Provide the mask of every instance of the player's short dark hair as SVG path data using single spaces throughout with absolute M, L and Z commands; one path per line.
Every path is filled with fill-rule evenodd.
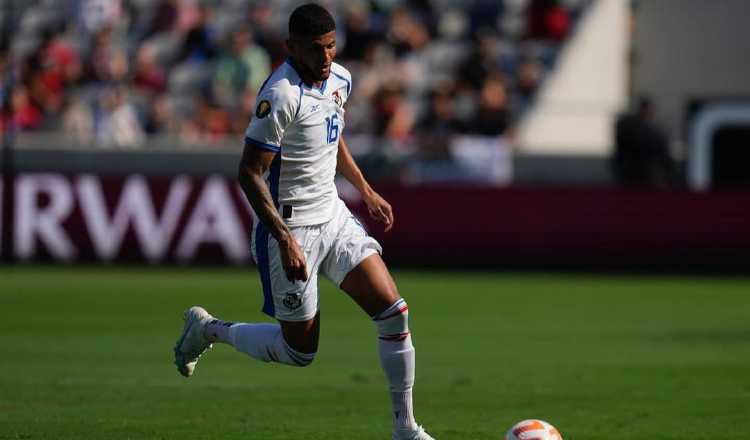
M 317 36 L 325 34 L 335 30 L 336 28 L 335 22 L 332 16 L 326 9 L 319 5 L 313 3 L 309 3 L 298 7 L 294 10 L 289 19 L 289 31 L 290 35 L 308 36 Z

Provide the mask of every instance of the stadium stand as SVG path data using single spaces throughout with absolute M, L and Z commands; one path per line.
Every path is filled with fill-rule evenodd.
M 1 114 L 0 124 L 23 133 L 55 133 L 81 146 L 136 148 L 163 145 L 183 148 L 236 146 L 251 114 L 257 90 L 272 69 L 284 60 L 285 19 L 298 1 L 210 0 L 56 0 L 3 2 L 1 71 L 4 81 L 15 79 L 11 100 L 12 111 Z M 411 163 L 439 163 L 430 172 L 441 169 L 449 145 L 436 141 L 436 134 L 458 134 L 496 137 L 511 134 L 515 123 L 527 109 L 588 0 L 475 0 L 468 3 L 451 0 L 372 1 L 324 1 L 336 15 L 339 26 L 339 60 L 353 72 L 356 94 L 347 111 L 347 132 L 354 150 L 374 172 L 404 163 L 404 158 L 417 158 Z M 405 171 L 416 177 L 423 173 L 414 168 Z

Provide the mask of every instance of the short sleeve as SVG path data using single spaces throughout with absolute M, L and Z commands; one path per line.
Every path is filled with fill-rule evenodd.
M 346 75 L 347 81 L 347 89 L 346 100 L 345 98 L 344 102 L 347 102 L 351 95 L 352 91 L 352 81 L 351 76 L 347 70 L 347 77 Z
M 285 131 L 294 118 L 296 109 L 299 105 L 298 99 L 292 97 L 279 88 L 275 87 L 264 90 L 260 93 L 257 99 L 255 111 L 245 133 L 245 144 L 275 152 L 280 151 L 282 139 Z
M 337 64 L 337 70 L 332 73 L 337 77 L 346 84 L 345 91 L 345 95 L 343 98 L 343 102 L 346 103 L 351 95 L 352 91 L 352 80 L 351 75 L 349 71 L 343 67 Z

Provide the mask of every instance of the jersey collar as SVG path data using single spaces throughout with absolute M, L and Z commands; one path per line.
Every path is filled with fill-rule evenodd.
M 319 92 L 320 94 L 324 94 L 326 87 L 327 83 L 327 79 L 323 81 L 320 88 L 314 87 L 305 83 L 300 74 L 291 57 L 287 57 L 285 61 L 293 69 L 300 79 L 300 85 L 308 90 L 313 90 Z

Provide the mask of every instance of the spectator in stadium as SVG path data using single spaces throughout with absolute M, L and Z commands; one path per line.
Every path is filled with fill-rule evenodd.
M 455 92 L 452 84 L 441 84 L 430 93 L 429 104 L 429 108 L 417 125 L 417 132 L 422 139 L 423 149 L 428 148 L 432 148 L 439 144 L 448 144 L 452 136 L 455 134 L 464 132 L 466 127 L 456 116 L 455 111 L 454 96 Z
M 133 83 L 136 88 L 141 91 L 152 97 L 162 93 L 166 90 L 166 84 L 167 78 L 165 70 L 158 64 L 154 48 L 149 44 L 144 44 L 138 48 Z
M 178 1 L 176 30 L 182 42 L 177 58 L 178 61 L 190 61 L 203 62 L 215 56 L 217 52 L 209 31 L 208 24 L 209 10 L 207 6 L 193 1 Z
M 249 67 L 244 62 L 242 56 L 243 47 L 241 45 L 242 38 L 237 33 L 233 37 L 234 41 L 230 43 L 230 48 L 224 52 L 217 62 L 213 79 L 213 92 L 217 99 L 223 104 L 227 106 L 232 106 L 236 105 L 241 93 L 248 85 L 251 73 Z
M 667 188 L 673 184 L 673 164 L 668 148 L 668 141 L 666 136 L 654 121 L 654 111 L 652 102 L 647 98 L 642 98 L 638 101 L 636 110 L 622 115 L 617 119 L 615 127 L 615 149 L 612 163 L 615 176 L 620 184 L 631 187 Z
M 233 116 L 224 108 L 213 101 L 210 94 L 196 95 L 194 98 L 193 110 L 189 116 L 181 122 L 180 129 L 180 140 L 188 145 L 206 145 L 213 146 L 221 143 L 227 140 L 227 136 L 231 132 Z
M 137 42 L 141 42 L 151 37 L 160 33 L 170 31 L 176 22 L 177 16 L 177 9 L 176 4 L 179 0 L 155 0 L 157 1 L 147 3 L 140 5 L 139 13 L 134 13 L 134 36 Z
M 571 26 L 571 20 L 567 9 L 561 5 L 559 0 L 532 0 L 528 6 L 527 17 L 527 38 L 534 40 L 541 40 L 555 43 L 559 43 L 566 38 Z
M 144 128 L 148 134 L 152 135 L 157 134 L 173 134 L 179 132 L 181 122 L 176 113 L 175 108 L 175 104 L 167 94 L 155 97 L 146 115 L 146 121 Z
M 470 20 L 470 27 L 472 31 L 477 31 L 481 29 L 492 29 L 497 27 L 500 19 L 502 17 L 504 10 L 504 4 L 502 1 L 492 0 L 474 0 L 468 8 L 468 12 Z
M 51 40 L 41 52 L 40 71 L 32 77 L 31 83 L 32 93 L 35 99 L 39 103 L 46 114 L 51 115 L 58 115 L 64 106 L 65 90 L 79 81 L 82 74 L 82 67 L 80 58 L 70 42 L 62 37 L 58 37 Z
M 521 61 L 517 68 L 516 77 L 516 88 L 518 93 L 520 109 L 518 110 L 524 111 L 530 104 L 540 84 L 543 70 L 541 64 L 534 58 L 528 57 Z
M 406 8 L 398 8 L 391 13 L 390 22 L 387 34 L 388 40 L 395 50 L 398 56 L 403 56 L 422 48 L 430 41 L 430 35 L 425 24 L 416 19 L 412 13 Z
M 11 97 L 11 114 L 4 114 L 2 119 L 3 123 L 3 127 L 7 127 L 12 124 L 15 129 L 23 131 L 32 130 L 39 127 L 43 121 L 43 115 L 40 109 L 32 100 L 27 87 L 23 86 L 17 86 L 13 91 Z
M 371 12 L 366 4 L 362 3 L 354 3 L 348 7 L 344 29 L 346 38 L 341 58 L 352 60 L 363 60 L 367 51 L 379 38 L 377 31 L 373 28 L 371 17 Z
M 235 43 L 238 47 L 238 51 L 244 64 L 251 74 L 248 80 L 248 86 L 254 91 L 259 90 L 264 82 L 270 74 L 272 64 L 270 55 L 267 50 L 257 44 L 252 33 L 246 30 L 241 30 L 235 37 Z
M 219 100 L 223 103 L 235 106 L 244 91 L 248 88 L 257 91 L 271 72 L 271 64 L 269 55 L 265 50 L 255 44 L 251 33 L 245 29 L 239 29 L 230 36 L 229 47 L 219 59 L 214 76 L 214 90 Z
M 86 68 L 88 79 L 94 82 L 104 82 L 112 80 L 112 67 L 117 67 L 118 61 L 121 67 L 122 60 L 114 61 L 117 51 L 114 40 L 114 32 L 112 27 L 105 26 L 96 31 L 93 37 L 93 44 Z
M 386 83 L 374 97 L 376 116 L 375 120 L 376 124 L 376 134 L 389 140 L 396 141 L 403 141 L 411 134 L 415 121 L 415 116 L 413 110 L 405 98 L 403 88 L 401 84 L 391 83 Z
M 231 116 L 226 109 L 214 103 L 209 103 L 204 109 L 204 113 L 203 117 L 204 125 L 202 128 L 206 141 L 210 145 L 214 145 L 219 144 L 225 140 L 231 129 Z
M 106 88 L 100 95 L 100 110 L 96 120 L 96 136 L 100 144 L 104 146 L 131 147 L 142 146 L 145 140 L 145 132 L 141 123 L 135 107 L 129 99 L 127 90 L 122 86 Z
M 460 67 L 458 78 L 460 83 L 474 90 L 479 90 L 489 75 L 498 70 L 498 61 L 496 57 L 498 38 L 496 32 L 488 28 L 483 28 L 474 35 L 473 51 Z
M 86 31 L 93 34 L 98 32 L 104 28 L 109 28 L 117 23 L 123 16 L 122 0 L 74 0 L 70 2 L 73 6 L 72 10 L 78 14 L 77 18 L 81 27 Z
M 68 103 L 63 112 L 63 129 L 65 133 L 77 142 L 83 145 L 89 145 L 94 139 L 95 132 L 94 121 L 94 116 L 89 105 L 79 99 L 71 99 Z
M 450 154 L 449 148 L 453 135 L 464 130 L 462 124 L 454 115 L 453 91 L 448 83 L 439 87 L 430 93 L 430 106 L 426 114 L 420 121 L 416 130 L 419 137 L 421 158 L 425 160 L 450 160 Z
M 472 133 L 489 136 L 495 136 L 503 134 L 510 124 L 510 113 L 508 103 L 508 96 L 505 82 L 501 75 L 497 74 L 493 74 L 486 79 L 480 92 L 479 99 L 479 104 L 473 117 L 470 129 Z

